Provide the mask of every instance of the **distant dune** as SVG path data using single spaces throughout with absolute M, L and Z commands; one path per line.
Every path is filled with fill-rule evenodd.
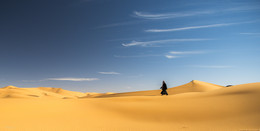
M 8 86 L 0 89 L 0 131 L 161 131 L 232 131 L 256 131 L 260 130 L 260 82 L 225 87 L 195 80 L 186 84 L 168 89 L 169 96 L 160 96 L 160 90 L 140 91 L 136 92 L 116 93 L 85 93 L 69 91 L 59 88 L 46 87 L 30 88 L 20 88 L 13 86 Z
M 45 98 L 49 97 L 64 98 L 75 98 L 85 96 L 85 93 L 70 91 L 59 88 L 46 87 L 30 88 L 20 88 L 13 86 L 8 86 L 6 87 L 0 88 L 0 98 Z
M 195 92 L 203 92 L 210 91 L 218 89 L 225 88 L 225 87 L 209 83 L 196 80 L 192 80 L 192 81 L 186 84 L 179 86 L 170 88 L 169 87 L 167 91 L 169 95 L 173 95 L 182 93 Z M 157 90 L 140 91 L 134 92 L 118 93 L 110 94 L 106 94 L 95 96 L 98 97 L 112 97 L 129 96 L 158 96 L 162 94 L 160 94 L 161 90 Z
M 8 86 L 6 87 L 0 88 L 0 98 L 31 98 L 29 97 L 38 98 L 46 97 L 67 98 L 87 98 L 92 97 L 90 98 L 97 97 L 111 97 L 132 96 L 159 96 L 160 94 L 160 90 L 156 90 L 140 91 L 135 92 L 115 93 L 110 92 L 104 93 L 98 93 L 90 92 L 84 93 L 72 91 L 65 90 L 61 88 L 46 87 L 28 88 L 20 88 L 13 86 Z M 170 94 L 168 95 L 173 95 L 182 93 L 195 92 L 203 92 L 210 91 L 218 89 L 225 88 L 225 87 L 213 84 L 195 80 L 192 81 L 186 84 L 179 86 L 170 88 L 166 91 Z

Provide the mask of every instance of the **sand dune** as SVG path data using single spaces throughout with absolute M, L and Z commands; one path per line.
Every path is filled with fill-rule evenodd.
M 70 91 L 59 88 L 46 87 L 30 88 L 20 88 L 13 86 L 9 86 L 1 88 L 0 89 L 0 98 L 48 98 L 46 97 L 55 98 L 74 98 L 81 97 L 86 95 L 85 93 Z
M 167 91 L 169 95 L 173 95 L 182 93 L 195 92 L 203 92 L 210 91 L 223 88 L 226 88 L 222 86 L 209 83 L 196 80 L 192 80 L 192 81 L 186 84 L 180 86 L 169 88 Z M 113 97 L 130 96 L 159 96 L 161 91 L 162 90 L 150 90 L 148 91 L 144 91 L 130 92 L 122 93 L 106 94 L 95 96 L 98 97 Z
M 61 88 L 46 87 L 28 88 L 20 88 L 13 86 L 9 86 L 1 88 L 0 89 L 0 98 L 20 98 L 37 97 L 41 98 L 42 97 L 46 97 L 67 98 L 75 98 L 104 97 L 111 97 L 132 96 L 159 96 L 160 94 L 160 90 L 156 90 L 140 91 L 135 92 L 115 93 L 110 92 L 104 93 L 98 93 L 90 92 L 84 93 L 72 91 L 65 90 Z M 195 80 L 192 81 L 186 84 L 179 86 L 170 88 L 166 91 L 168 91 L 169 95 L 173 95 L 182 93 L 193 92 L 204 92 L 213 90 L 218 89 L 225 88 L 225 87 L 213 84 Z
M 83 97 L 80 95 L 87 96 L 88 93 L 73 92 L 55 88 L 19 88 L 11 86 L 0 89 L 0 97 L 5 98 L 13 98 L 11 99 L 0 99 L 0 130 L 3 131 L 157 131 L 161 130 L 168 131 L 235 131 L 247 130 L 254 131 L 260 130 L 260 83 L 252 83 L 232 86 L 227 88 L 209 83 L 198 81 L 193 81 L 184 85 L 168 89 L 170 96 L 159 96 L 160 90 L 146 91 L 137 92 L 104 94 L 100 93 L 94 93 L 89 95 L 98 96 L 104 95 L 104 97 L 92 98 Z M 66 97 L 66 96 L 74 99 L 56 99 Z M 38 97 L 29 95 L 37 95 Z
M 70 91 L 62 89 L 63 88 L 59 88 L 45 87 L 38 87 L 38 89 L 45 91 L 51 92 L 61 95 L 65 97 L 71 97 L 75 98 L 84 96 L 87 94 L 80 92 Z

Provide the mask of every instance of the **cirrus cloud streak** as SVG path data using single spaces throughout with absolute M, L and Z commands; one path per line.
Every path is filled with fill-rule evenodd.
M 150 46 L 154 44 L 159 44 L 171 42 L 186 42 L 197 41 L 201 41 L 212 40 L 210 39 L 166 39 L 164 40 L 147 41 L 133 41 L 129 43 L 123 43 L 122 45 L 126 47 L 135 46 L 147 46 L 151 45 Z
M 119 75 L 121 73 L 115 72 L 98 72 L 98 73 L 106 75 Z
M 49 78 L 45 80 L 49 80 L 60 81 L 95 81 L 100 79 L 96 78 L 78 78 L 66 77 L 64 78 Z
M 208 28 L 217 27 L 228 26 L 236 24 L 239 24 L 237 23 L 224 23 L 220 24 L 213 24 L 209 25 L 195 26 L 186 27 L 178 28 L 163 29 L 150 29 L 144 31 L 146 32 L 171 32 L 176 31 L 189 30 L 193 29 Z

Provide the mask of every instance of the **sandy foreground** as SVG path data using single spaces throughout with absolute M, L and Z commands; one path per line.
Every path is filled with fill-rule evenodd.
M 160 96 L 160 90 L 143 91 L 124 93 L 85 93 L 69 91 L 58 88 L 49 88 L 45 87 L 33 88 L 20 88 L 11 86 L 0 88 L 0 131 L 161 131 L 159 130 L 168 131 L 260 131 L 260 83 L 253 83 L 224 87 L 200 81 L 193 81 L 184 85 L 167 89 L 170 96 Z

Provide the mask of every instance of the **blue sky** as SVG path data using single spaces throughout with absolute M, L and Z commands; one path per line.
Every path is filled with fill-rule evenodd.
M 256 0 L 199 0 L 195 2 L 191 0 L 105 0 L 28 0 L 24 1 L 16 0 L 1 0 L 0 5 L 0 43 L 1 47 L 0 57 L 1 61 L 0 68 L 0 86 L 14 85 L 20 87 L 58 87 L 74 91 L 91 92 L 120 92 L 159 89 L 163 79 L 171 87 L 187 83 L 194 79 L 221 85 L 259 82 L 260 74 L 260 2 Z

